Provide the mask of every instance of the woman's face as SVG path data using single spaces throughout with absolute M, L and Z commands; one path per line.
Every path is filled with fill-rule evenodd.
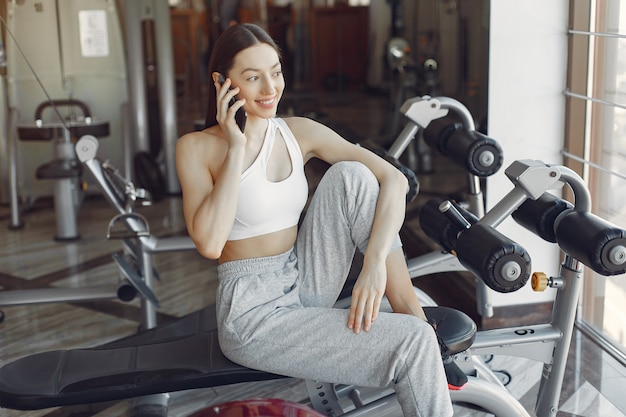
M 242 50 L 235 57 L 233 66 L 228 75 L 231 79 L 233 85 L 240 88 L 238 99 L 246 98 L 244 108 L 248 116 L 255 116 L 261 118 L 270 118 L 276 115 L 278 104 L 285 86 L 281 65 L 277 52 L 269 45 L 261 43 Z

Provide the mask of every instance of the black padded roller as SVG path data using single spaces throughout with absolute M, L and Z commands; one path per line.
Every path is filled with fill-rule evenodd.
M 564 252 L 586 265 L 598 273 L 606 276 L 622 274 L 626 272 L 626 231 L 591 213 L 573 211 L 559 216 L 555 232 L 557 242 Z
M 447 146 L 447 141 L 454 132 L 463 128 L 463 125 L 455 118 L 451 116 L 447 116 L 442 118 L 436 119 L 430 122 L 423 132 L 423 137 L 426 144 L 442 153 L 443 153 Z
M 408 181 L 409 188 L 406 194 L 406 202 L 407 204 L 413 201 L 419 192 L 419 181 L 414 171 L 402 164 L 399 160 L 388 155 L 384 154 L 382 157 L 397 168 L 407 179 Z
M 463 230 L 460 226 L 456 225 L 443 213 L 439 210 L 439 206 L 443 200 L 439 199 L 432 199 L 425 204 L 422 208 L 419 215 L 420 224 L 422 229 L 429 238 L 438 243 L 447 251 L 450 252 L 456 249 L 456 242 L 458 234 Z M 470 212 L 462 208 L 457 204 L 452 202 L 465 219 L 469 221 L 471 224 L 475 224 L 478 220 L 476 216 Z
M 461 264 L 480 278 L 493 290 L 503 293 L 513 292 L 523 287 L 529 278 L 531 269 L 531 260 L 525 249 L 491 227 L 480 224 L 476 224 L 461 233 L 457 241 L 456 254 Z
M 573 209 L 573 205 L 567 201 L 545 192 L 541 197 L 536 200 L 526 200 L 512 215 L 513 219 L 522 226 L 548 242 L 556 243 L 556 238 L 554 230 L 555 221 L 558 216 L 566 210 Z
M 452 133 L 446 142 L 442 154 L 472 174 L 481 177 L 487 177 L 497 172 L 503 164 L 503 157 L 502 150 L 498 142 L 477 131 L 472 131 L 464 129 L 460 129 Z

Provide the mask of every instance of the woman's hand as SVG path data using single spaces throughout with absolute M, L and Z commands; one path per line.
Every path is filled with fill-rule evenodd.
M 385 292 L 387 278 L 386 273 L 386 268 L 384 260 L 377 262 L 369 262 L 365 259 L 361 272 L 358 277 L 352 292 L 352 297 L 348 321 L 348 328 L 358 334 L 362 330 L 369 331 L 379 312 L 382 299 Z
M 227 138 L 231 146 L 236 145 L 245 145 L 246 141 L 245 135 L 242 133 L 235 120 L 235 114 L 245 103 L 245 99 L 237 100 L 231 106 L 229 104 L 239 91 L 238 87 L 229 88 L 232 86 L 230 78 L 227 78 L 222 85 L 215 81 L 216 93 L 216 100 L 217 106 L 216 120 Z

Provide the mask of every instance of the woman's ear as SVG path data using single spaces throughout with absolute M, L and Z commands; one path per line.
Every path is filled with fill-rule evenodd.
M 219 72 L 213 72 L 212 74 L 212 78 L 214 83 L 218 83 L 219 82 L 220 74 Z

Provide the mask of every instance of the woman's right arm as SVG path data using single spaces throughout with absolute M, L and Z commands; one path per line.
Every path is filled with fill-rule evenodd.
M 193 132 L 180 138 L 176 146 L 176 163 L 178 176 L 181 186 L 183 198 L 183 211 L 188 232 L 200 254 L 210 259 L 215 259 L 219 258 L 233 226 L 238 200 L 238 192 L 243 163 L 245 148 L 244 144 L 226 146 L 225 156 L 220 166 L 214 155 L 219 154 L 217 143 L 220 139 L 203 132 Z

